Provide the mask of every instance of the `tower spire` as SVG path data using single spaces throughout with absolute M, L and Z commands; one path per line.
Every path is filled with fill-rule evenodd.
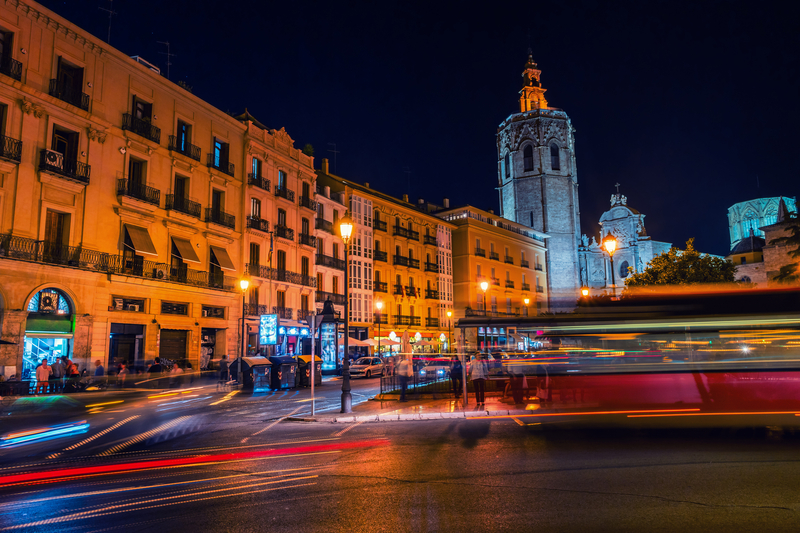
M 540 80 L 541 72 L 538 67 L 532 56 L 532 51 L 529 47 L 528 52 L 528 59 L 522 73 L 523 81 L 523 86 L 520 92 L 520 112 L 524 112 L 537 109 L 547 109 L 547 102 L 544 96 L 546 89 L 542 88 Z

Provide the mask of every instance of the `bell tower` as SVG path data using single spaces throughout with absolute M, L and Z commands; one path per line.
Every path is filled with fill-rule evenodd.
M 578 188 L 574 149 L 574 130 L 570 118 L 563 110 L 549 107 L 544 95 L 546 91 L 541 85 L 541 73 L 530 52 L 522 74 L 523 85 L 520 91 L 519 112 L 509 116 L 499 125 L 496 138 L 498 154 L 498 190 L 501 216 L 547 234 L 547 282 L 550 299 L 549 306 L 552 311 L 566 311 L 574 309 L 580 290 L 578 247 L 580 238 Z

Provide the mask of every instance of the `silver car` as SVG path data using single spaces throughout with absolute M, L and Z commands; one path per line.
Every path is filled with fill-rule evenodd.
M 385 365 L 381 358 L 375 357 L 362 357 L 350 365 L 350 373 L 351 377 L 357 377 L 361 376 L 368 378 L 379 375 L 384 375 L 385 369 Z

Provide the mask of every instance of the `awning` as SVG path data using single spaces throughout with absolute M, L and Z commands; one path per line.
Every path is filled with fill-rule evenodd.
M 226 250 L 222 248 L 214 246 L 210 246 L 211 252 L 211 263 L 215 265 L 224 270 L 232 271 L 236 270 Z
M 177 250 L 177 254 L 184 262 L 200 264 L 200 261 L 191 244 L 188 240 L 176 237 L 172 237 L 173 244 Z
M 156 256 L 158 255 L 156 249 L 146 228 L 138 226 L 125 224 L 124 227 L 131 244 L 136 254 Z

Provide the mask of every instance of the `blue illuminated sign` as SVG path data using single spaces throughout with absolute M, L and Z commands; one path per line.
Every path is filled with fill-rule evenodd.
M 271 314 L 267 315 L 260 315 L 259 344 L 264 345 L 277 345 L 277 329 L 278 318 L 277 314 Z

